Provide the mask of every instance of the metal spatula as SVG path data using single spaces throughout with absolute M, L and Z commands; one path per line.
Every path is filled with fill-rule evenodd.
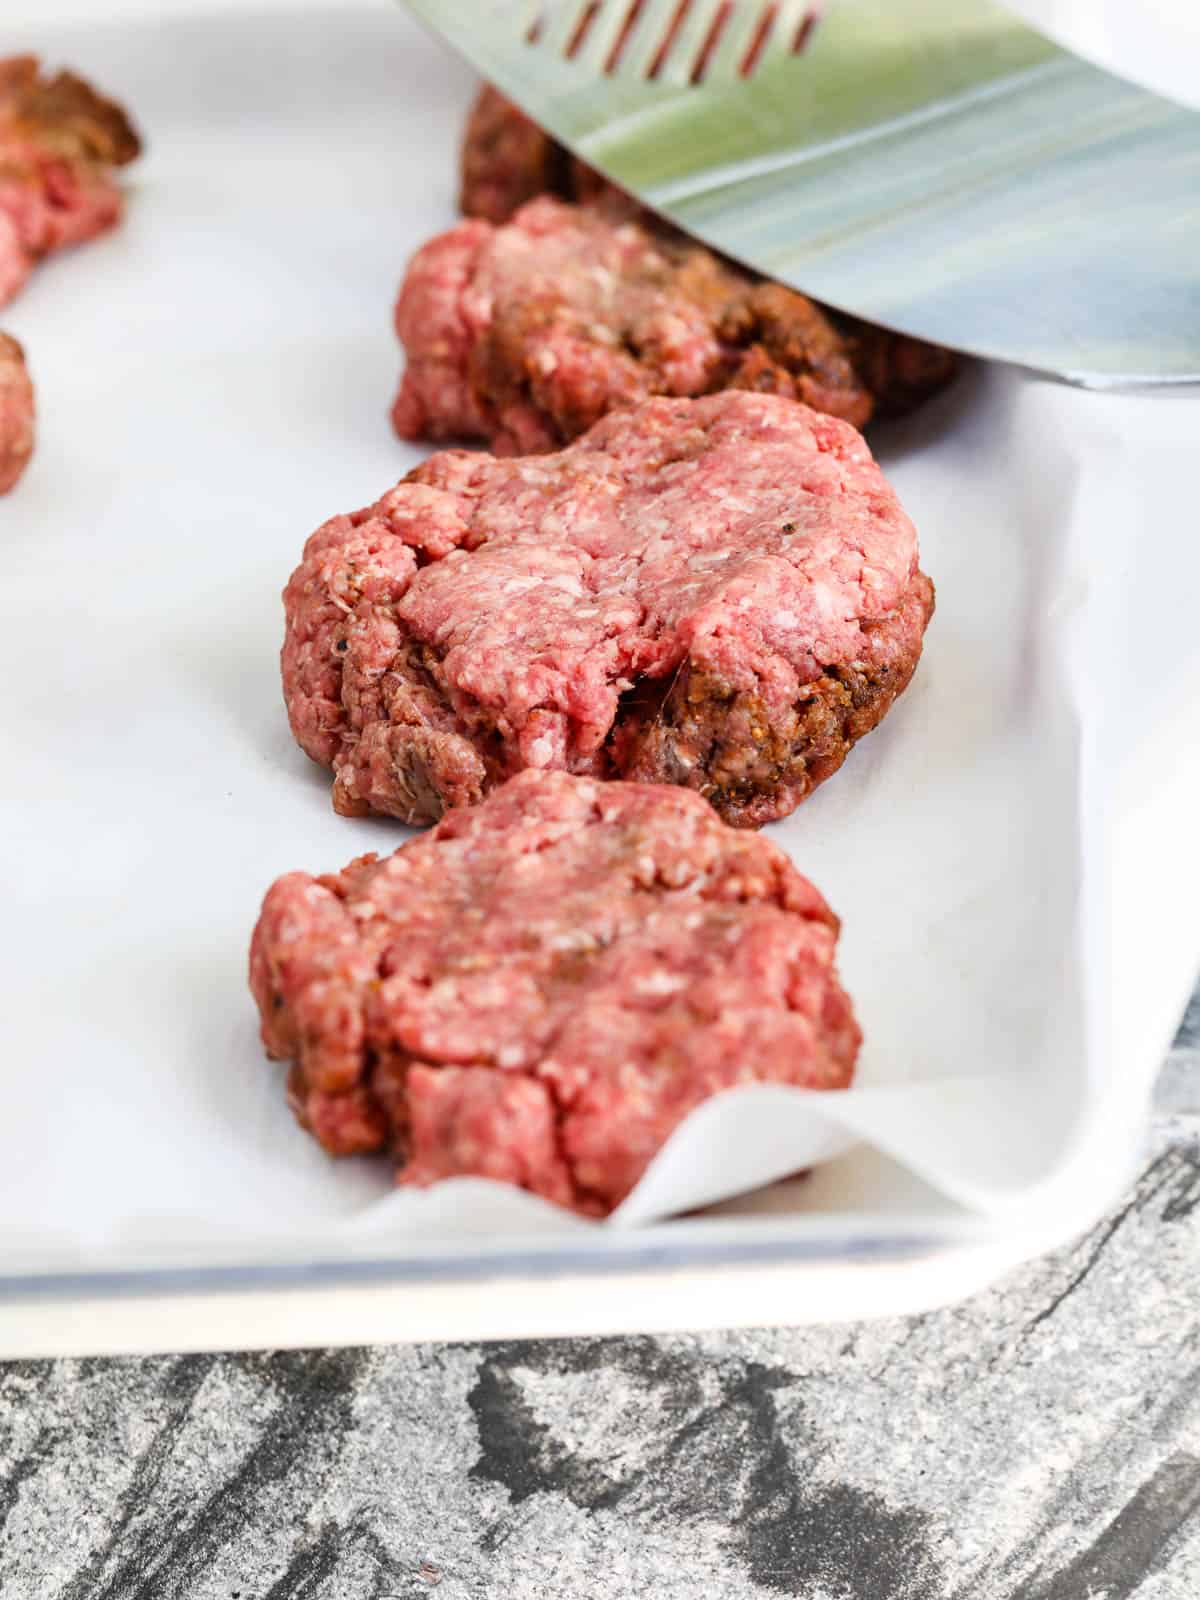
M 935 342 L 1097 386 L 1200 382 L 1200 114 L 1148 93 L 1065 52 L 988 0 L 834 0 L 824 16 L 790 0 L 407 0 L 412 9 L 566 146 L 653 208 L 722 251 L 837 308 Z

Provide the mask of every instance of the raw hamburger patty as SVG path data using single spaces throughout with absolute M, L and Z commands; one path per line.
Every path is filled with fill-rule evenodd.
M 19 343 L 8 335 L 0 333 L 0 494 L 6 493 L 14 487 L 22 475 L 32 454 L 34 442 L 34 392 L 26 367 L 24 353 Z
M 285 592 L 284 692 L 294 734 L 310 756 L 334 769 L 334 808 L 351 816 L 374 810 L 422 824 L 477 800 L 503 779 L 526 767 L 681 784 L 700 790 L 731 824 L 756 825 L 785 815 L 839 766 L 853 743 L 877 723 L 912 676 L 933 602 L 932 586 L 918 568 L 917 535 L 858 433 L 847 424 L 780 397 L 731 391 L 698 400 L 657 399 L 608 415 L 577 443 L 556 454 L 507 460 L 455 450 L 432 456 L 371 507 L 330 521 L 313 534 Z
M 482 89 L 469 118 L 462 152 L 461 208 L 465 215 L 497 224 L 509 221 L 521 206 L 542 193 L 602 206 L 612 220 L 635 218 L 669 245 L 681 237 L 587 165 L 579 161 L 489 85 Z M 959 363 L 953 352 L 832 311 L 821 313 L 805 296 L 781 288 L 776 320 L 793 325 L 793 343 L 807 339 L 816 312 L 818 328 L 827 320 L 842 340 L 842 351 L 872 401 L 874 417 L 901 415 L 915 408 L 955 377 Z M 760 281 L 726 263 L 726 272 L 753 285 Z M 841 408 L 835 410 L 861 426 L 864 419 Z
M 251 945 L 250 974 L 268 1054 L 293 1061 L 288 1095 L 299 1121 L 334 1155 L 387 1150 L 400 1162 L 399 1181 L 420 1186 L 457 1174 L 497 1178 L 595 1215 L 622 1201 L 673 1129 L 700 1102 L 723 1089 L 759 1081 L 838 1090 L 851 1080 L 861 1035 L 834 967 L 838 923 L 819 893 L 769 840 L 727 829 L 695 795 L 658 786 L 600 783 L 556 773 L 528 772 L 383 860 L 368 854 L 333 876 L 289 874 L 269 890 Z
M 699 247 L 651 233 L 637 221 L 543 197 L 527 204 L 502 228 L 472 220 L 429 242 L 412 261 L 396 306 L 396 329 L 407 354 L 407 366 L 392 417 L 400 435 L 413 439 L 485 438 L 499 455 L 551 450 L 575 438 L 611 410 L 657 395 L 695 396 L 733 387 L 787 395 L 860 425 L 871 415 L 872 399 L 856 375 L 832 326 L 813 304 L 776 285 L 754 283 Z
M 840 332 L 815 303 L 777 284 L 755 280 L 698 245 L 605 210 L 542 197 L 528 204 L 504 227 L 470 220 L 431 241 L 414 256 L 398 298 L 394 322 L 408 361 L 392 414 L 396 430 L 409 439 L 485 439 L 498 455 L 550 450 L 575 438 L 609 411 L 658 394 L 695 396 L 732 388 L 785 395 L 862 426 L 877 411 L 877 392 L 890 410 L 905 409 L 943 380 L 931 380 L 929 360 L 941 361 L 942 353 L 862 324 L 853 335 Z
M 72 72 L 43 75 L 34 55 L 0 59 L 0 305 L 14 297 L 37 260 L 49 253 L 90 238 L 114 225 L 122 215 L 123 199 L 111 170 L 132 161 L 140 151 L 139 139 L 123 110 Z

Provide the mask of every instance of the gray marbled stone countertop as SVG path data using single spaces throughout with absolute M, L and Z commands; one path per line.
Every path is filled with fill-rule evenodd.
M 1200 992 L 1162 1076 L 1154 1136 L 1139 1179 L 1120 1207 L 1075 1246 L 1023 1269 L 970 1303 L 935 1314 L 855 1326 L 687 1337 L 16 1364 L 0 1370 L 0 1595 L 5 1600 L 412 1600 L 630 1600 L 753 1600 L 1198 1600 L 1200 1571 Z

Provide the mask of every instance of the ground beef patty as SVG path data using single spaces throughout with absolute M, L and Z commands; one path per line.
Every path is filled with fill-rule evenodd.
M 635 218 L 670 246 L 681 237 L 594 170 L 576 159 L 491 86 L 483 87 L 469 118 L 462 151 L 461 208 L 465 215 L 497 224 L 509 221 L 520 207 L 541 193 L 601 206 L 612 220 Z M 831 326 L 842 341 L 842 352 L 873 404 L 874 417 L 900 416 L 914 409 L 952 380 L 959 367 L 958 357 L 943 348 L 831 311 L 822 311 L 802 295 L 783 289 L 775 310 L 775 323 L 792 326 L 791 343 L 803 345 L 817 327 L 827 342 L 826 325 Z M 754 285 L 761 281 L 726 263 L 725 271 Z M 833 409 L 861 426 L 865 418 L 840 406 Z
M 122 214 L 123 198 L 112 177 L 112 170 L 133 160 L 140 151 L 139 139 L 124 111 L 70 71 L 44 76 L 35 55 L 0 59 L 0 305 L 15 296 L 38 259 L 56 250 L 90 238 L 115 224 Z
M 780 397 L 731 391 L 698 400 L 656 399 L 610 415 L 561 453 L 507 460 L 461 451 L 442 452 L 418 467 L 370 508 L 329 521 L 312 536 L 285 592 L 284 692 L 294 733 L 306 752 L 335 771 L 334 805 L 342 813 L 383 812 L 413 823 L 429 823 L 526 767 L 681 784 L 700 790 L 729 823 L 755 825 L 786 815 L 842 762 L 852 744 L 877 723 L 912 676 L 933 602 L 932 586 L 918 568 L 917 534 L 854 428 Z
M 652 233 L 637 221 L 543 197 L 529 203 L 504 227 L 468 221 L 419 250 L 409 269 L 396 306 L 396 328 L 409 358 L 392 419 L 406 439 L 484 438 L 499 455 L 550 450 L 575 438 L 611 410 L 657 395 L 695 396 L 733 387 L 785 395 L 862 426 L 872 412 L 872 397 L 856 375 L 835 329 L 812 303 L 775 284 L 753 282 L 698 245 Z
M 26 367 L 23 349 L 17 340 L 0 332 L 0 494 L 6 493 L 14 487 L 22 475 L 33 452 L 34 438 L 34 392 Z
M 371 854 L 330 876 L 287 875 L 269 890 L 251 946 L 250 975 L 268 1054 L 293 1061 L 288 1094 L 299 1121 L 334 1154 L 387 1150 L 400 1161 L 400 1182 L 422 1185 L 456 1175 L 483 1176 L 519 1185 L 559 1203 L 599 1215 L 623 1200 L 677 1124 L 700 1102 L 723 1089 L 759 1081 L 838 1090 L 851 1080 L 861 1035 L 834 966 L 838 923 L 819 893 L 766 838 L 731 831 L 694 795 L 660 786 L 600 783 L 563 774 L 527 772 L 382 860 Z

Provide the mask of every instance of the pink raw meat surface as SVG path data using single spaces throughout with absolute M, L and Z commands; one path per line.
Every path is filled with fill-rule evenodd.
M 610 410 L 658 395 L 696 396 L 731 387 L 789 396 L 861 426 L 872 414 L 873 401 L 854 369 L 842 337 L 816 304 L 778 284 L 760 283 L 681 235 L 667 234 L 633 217 L 541 196 L 500 227 L 472 219 L 431 241 L 413 258 L 398 298 L 394 321 L 408 361 L 393 414 L 396 429 L 406 439 L 486 439 L 497 454 L 534 453 L 570 442 Z
M 21 288 L 36 261 L 50 253 L 91 238 L 113 226 L 122 217 L 123 197 L 112 176 L 113 169 L 135 159 L 141 144 L 124 111 L 71 72 L 43 75 L 36 56 L 0 58 L 0 305 L 11 299 Z
M 729 391 L 699 400 L 656 399 L 610 415 L 561 453 L 513 460 L 455 451 L 435 455 L 366 510 L 332 519 L 313 535 L 285 593 L 284 691 L 293 730 L 306 752 L 335 771 L 334 804 L 347 815 L 376 810 L 412 822 L 435 821 L 446 808 L 473 803 L 498 782 L 527 767 L 680 783 L 701 790 L 729 821 L 752 826 L 785 815 L 840 764 L 854 741 L 878 722 L 912 675 L 932 605 L 932 586 L 918 568 L 917 534 L 855 429 L 783 397 Z
M 291 873 L 270 888 L 253 938 L 250 971 L 267 1052 L 293 1062 L 288 1092 L 299 1121 L 335 1155 L 387 1150 L 398 1160 L 400 1182 L 423 1185 L 454 1175 L 490 1176 L 592 1214 L 606 1213 L 627 1195 L 675 1126 L 703 1100 L 729 1087 L 764 1082 L 837 1090 L 851 1080 L 861 1034 L 834 968 L 838 923 L 819 893 L 766 837 L 730 830 L 697 795 L 663 786 L 602 782 L 529 771 L 384 859 L 369 855 L 328 877 Z

